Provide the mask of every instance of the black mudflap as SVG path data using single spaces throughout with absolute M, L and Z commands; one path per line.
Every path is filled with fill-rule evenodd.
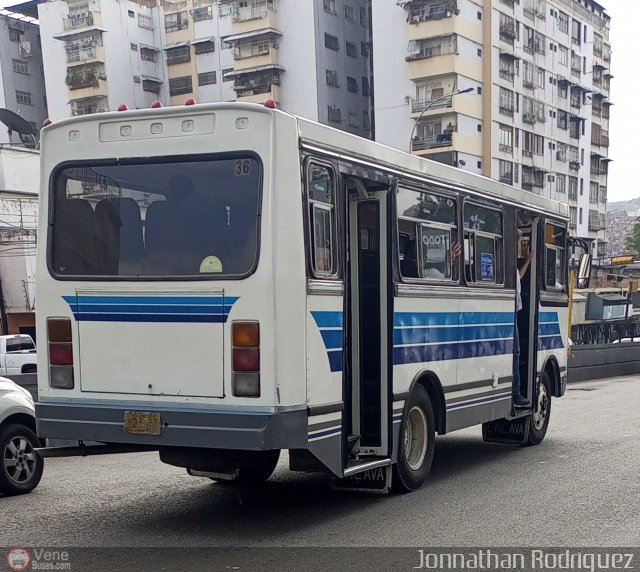
M 513 420 L 501 419 L 482 424 L 482 434 L 484 442 L 491 442 L 517 444 L 523 444 L 528 441 L 528 437 L 530 422 L 530 416 L 525 416 Z
M 385 493 L 389 492 L 391 487 L 392 471 L 391 466 L 384 466 L 366 470 L 351 476 L 342 478 L 335 478 L 335 484 L 336 488 L 363 491 Z

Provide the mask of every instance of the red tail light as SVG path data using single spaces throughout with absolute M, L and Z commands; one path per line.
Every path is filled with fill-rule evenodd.
M 47 324 L 48 346 L 50 381 L 51 387 L 61 389 L 73 389 L 74 385 L 73 372 L 73 351 L 71 319 L 48 319 Z
M 260 397 L 260 338 L 259 323 L 254 321 L 232 322 L 232 343 L 233 395 L 240 397 Z

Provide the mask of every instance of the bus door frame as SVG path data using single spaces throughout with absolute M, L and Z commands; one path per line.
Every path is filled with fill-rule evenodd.
M 394 446 L 392 435 L 393 428 L 391 411 L 393 402 L 393 311 L 394 289 L 392 260 L 394 227 L 393 222 L 393 200 L 395 185 L 390 177 L 380 172 L 340 161 L 339 168 L 345 204 L 345 283 L 344 314 L 345 318 L 344 379 L 343 398 L 345 406 L 343 438 L 344 467 L 363 456 L 390 457 Z M 359 285 L 360 251 L 364 237 L 361 232 L 359 216 L 360 206 L 374 202 L 378 205 L 378 224 L 380 288 L 379 292 L 381 309 L 379 318 L 380 340 L 379 382 L 380 386 L 380 445 L 363 444 L 361 430 L 361 390 L 364 382 L 360 378 L 360 298 Z

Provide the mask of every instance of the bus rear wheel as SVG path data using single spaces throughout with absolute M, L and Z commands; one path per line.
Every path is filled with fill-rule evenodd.
M 528 445 L 536 445 L 542 442 L 546 434 L 549 424 L 551 409 L 551 384 L 548 372 L 544 371 L 541 378 L 537 399 L 533 413 L 529 418 L 530 419 L 529 434 L 527 442 Z
M 418 384 L 414 389 L 406 402 L 400 432 L 400 439 L 397 464 L 393 468 L 393 489 L 397 492 L 410 492 L 419 489 L 428 477 L 434 456 L 435 434 L 435 418 L 431 401 L 426 389 Z

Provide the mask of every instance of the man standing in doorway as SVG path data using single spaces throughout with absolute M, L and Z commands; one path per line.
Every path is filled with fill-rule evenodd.
M 520 364 L 520 345 L 518 325 L 518 316 L 523 307 L 521 295 L 521 280 L 525 275 L 529 268 L 532 256 L 531 248 L 529 247 L 521 265 L 516 274 L 516 313 L 514 325 L 513 364 L 513 402 L 515 407 L 526 407 L 530 406 L 530 401 L 521 395 Z M 522 231 L 517 229 L 517 244 L 519 253 Z

